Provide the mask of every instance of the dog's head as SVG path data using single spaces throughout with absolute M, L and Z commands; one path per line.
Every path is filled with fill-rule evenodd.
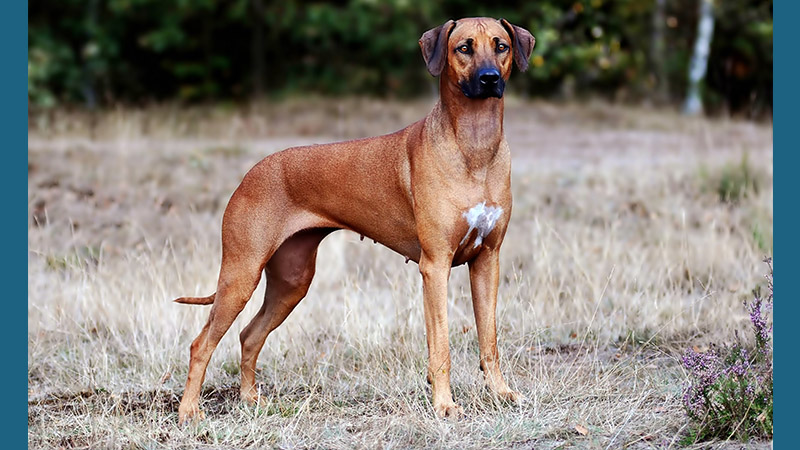
M 502 98 L 506 81 L 509 77 L 513 60 L 521 71 L 525 71 L 536 40 L 528 30 L 511 24 L 504 19 L 478 18 L 467 18 L 455 21 L 451 20 L 424 33 L 419 41 L 423 56 L 429 72 L 434 76 L 445 76 L 460 87 L 465 97 L 483 99 L 492 97 Z

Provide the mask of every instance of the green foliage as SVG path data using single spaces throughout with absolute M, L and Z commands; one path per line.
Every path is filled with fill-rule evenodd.
M 255 94 L 316 93 L 331 95 L 360 94 L 408 97 L 432 91 L 435 85 L 423 67 L 417 41 L 423 32 L 451 18 L 482 15 L 505 18 L 532 31 L 537 41 L 528 73 L 515 75 L 514 88 L 528 95 L 559 96 L 601 95 L 622 100 L 650 97 L 661 78 L 668 82 L 673 101 L 679 102 L 685 93 L 687 68 L 696 28 L 697 9 L 692 1 L 667 0 L 663 19 L 666 23 L 663 54 L 651 52 L 655 0 L 574 0 L 514 1 L 488 6 L 465 0 L 426 2 L 415 0 L 341 0 L 333 2 L 250 0 L 64 0 L 57 2 L 32 1 L 29 7 L 29 97 L 33 106 L 50 107 L 59 102 L 84 102 L 91 106 L 119 101 L 137 102 L 175 98 L 188 101 L 226 98 L 243 99 Z M 772 13 L 770 0 L 731 0 L 719 2 L 706 97 L 715 109 L 746 109 L 751 113 L 771 108 Z
M 97 266 L 100 261 L 100 249 L 92 246 L 82 246 L 69 253 L 61 255 L 47 255 L 45 259 L 46 265 L 50 270 L 57 271 L 84 270 L 89 267 Z
M 772 73 L 773 57 L 772 44 L 773 30 L 771 1 L 748 0 L 716 1 L 717 7 L 715 11 L 717 19 L 710 57 L 706 84 L 710 95 L 706 95 L 705 102 L 708 109 L 721 110 L 741 111 L 749 116 L 759 116 L 764 108 L 772 105 Z
M 767 176 L 763 171 L 758 169 L 750 163 L 748 153 L 745 152 L 737 163 L 730 162 L 713 171 L 704 166 L 700 167 L 699 174 L 702 190 L 707 193 L 713 193 L 722 203 L 737 204 L 742 200 L 753 195 L 757 195 L 767 182 Z
M 763 224 L 759 219 L 755 219 L 751 226 L 752 238 L 760 251 L 772 253 L 773 249 L 773 239 L 771 226 Z
M 234 376 L 239 374 L 240 372 L 240 366 L 238 362 L 230 361 L 225 361 L 222 366 L 223 371 L 224 371 L 229 375 L 230 375 Z

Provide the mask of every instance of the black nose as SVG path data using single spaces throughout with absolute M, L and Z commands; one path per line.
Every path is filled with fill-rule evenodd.
M 486 69 L 481 69 L 479 72 L 478 77 L 482 85 L 493 85 L 497 83 L 500 78 L 500 74 L 498 70 L 494 68 L 488 68 Z

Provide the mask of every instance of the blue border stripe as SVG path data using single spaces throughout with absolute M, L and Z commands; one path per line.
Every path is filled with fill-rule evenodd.
M 774 237 L 775 271 L 778 282 L 775 289 L 774 326 L 774 423 L 776 448 L 790 448 L 797 439 L 792 433 L 797 406 L 800 402 L 800 393 L 794 383 L 797 372 L 797 336 L 794 329 L 800 315 L 800 304 L 792 298 L 798 293 L 798 287 L 788 282 L 800 272 L 796 219 L 793 215 L 797 213 L 796 179 L 798 168 L 797 141 L 800 101 L 797 77 L 800 66 L 797 55 L 797 19 L 800 15 L 800 1 L 784 0 L 774 4 L 773 49 L 773 124 L 774 140 L 773 144 L 774 166 Z M 779 204 L 784 204 L 787 209 L 783 210 Z
M 0 371 L 5 386 L 4 399 L 3 438 L 5 446 L 12 448 L 22 448 L 27 447 L 27 388 L 27 281 L 27 265 L 12 261 L 16 254 L 27 262 L 27 37 L 28 9 L 25 1 L 0 2 L 0 44 L 2 48 L 3 68 L 0 72 L 1 103 L 0 122 L 2 129 L 2 156 L 5 161 L 4 175 L 0 179 L 4 196 L 3 207 L 6 220 L 2 221 L 5 262 L 3 269 L 3 307 L 5 319 L 0 330 L 0 336 L 4 345 L 4 360 L 5 370 Z

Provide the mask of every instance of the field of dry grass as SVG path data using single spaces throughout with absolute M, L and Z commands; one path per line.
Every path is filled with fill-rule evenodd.
M 256 410 L 238 403 L 239 332 L 260 306 L 264 282 L 211 358 L 202 403 L 208 419 L 187 428 L 177 426 L 177 407 L 187 374 L 189 345 L 207 318 L 208 308 L 172 304 L 173 297 L 213 293 L 219 268 L 221 216 L 229 196 L 249 167 L 266 155 L 294 145 L 373 135 L 401 128 L 426 114 L 433 101 L 402 103 L 355 99 L 339 102 L 311 99 L 239 109 L 224 107 L 121 109 L 94 115 L 63 111 L 31 118 L 29 134 L 28 333 L 28 443 L 31 448 L 573 448 L 679 448 L 688 423 L 680 404 L 685 374 L 678 361 L 684 348 L 729 341 L 749 323 L 741 303 L 767 272 L 762 257 L 772 254 L 772 125 L 728 120 L 686 119 L 675 114 L 596 103 L 566 105 L 509 99 L 506 108 L 506 134 L 512 150 L 514 209 L 502 253 L 498 319 L 499 345 L 505 377 L 526 399 L 520 406 L 498 404 L 483 390 L 466 267 L 455 268 L 450 283 L 449 310 L 454 394 L 467 416 L 456 422 L 435 420 L 425 379 L 426 355 L 420 277 L 415 263 L 344 230 L 329 236 L 320 247 L 317 275 L 307 298 L 268 340 L 259 358 L 257 380 L 269 403 Z

